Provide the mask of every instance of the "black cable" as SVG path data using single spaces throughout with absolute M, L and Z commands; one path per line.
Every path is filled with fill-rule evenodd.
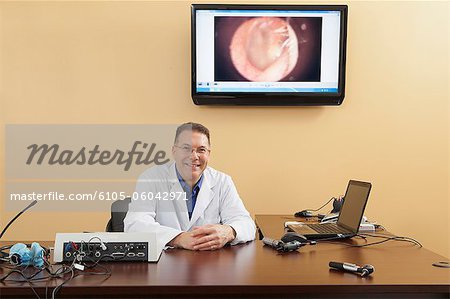
M 37 269 L 39 270 L 32 275 L 30 276 L 24 276 L 25 280 L 19 280 L 16 279 L 11 281 L 16 282 L 17 282 L 34 281 L 41 280 L 44 278 L 35 278 L 35 276 L 36 276 L 44 270 L 42 269 Z M 12 273 L 16 273 L 20 272 L 24 275 L 25 275 L 23 271 L 25 271 L 25 269 L 19 270 L 18 267 L 11 270 L 11 271 L 1 278 L 0 277 L 0 281 L 3 281 L 7 279 Z
M 127 255 L 117 258 L 111 255 L 106 255 L 102 256 L 96 261 L 92 260 L 89 256 L 85 255 L 83 258 L 79 263 L 85 267 L 91 269 L 97 266 L 104 269 L 106 272 L 96 272 L 84 271 L 81 273 L 74 271 L 79 270 L 74 267 L 77 260 L 77 256 L 82 253 L 78 250 L 73 254 L 74 258 L 70 267 L 68 267 L 71 273 L 70 277 L 57 286 L 55 288 L 52 292 L 52 299 L 54 299 L 56 295 L 64 285 L 70 281 L 74 278 L 80 275 L 107 275 L 107 280 L 111 275 L 111 270 L 99 264 L 100 261 L 105 258 L 111 258 L 114 260 L 118 260 L 123 258 Z M 93 265 L 87 265 L 83 260 L 84 259 L 88 259 L 93 261 Z M 66 274 L 68 270 L 63 270 L 63 273 Z M 59 269 L 54 272 L 57 273 Z M 47 287 L 46 289 L 46 296 L 47 294 Z
M 51 278 L 61 278 L 61 275 L 65 275 L 66 274 L 70 271 L 70 267 L 65 265 L 64 265 L 56 270 L 54 273 L 51 264 L 48 264 L 48 267 L 46 267 L 47 272 L 50 274 Z M 46 284 L 45 297 L 47 299 L 48 297 L 48 281 L 50 281 L 49 279 Z M 57 272 L 61 270 L 62 270 L 61 273 L 59 273 Z
M 314 241 L 318 243 L 321 242 L 325 242 L 330 241 L 330 243 L 334 243 L 339 244 L 341 243 L 331 242 L 332 241 L 337 240 L 335 241 L 343 240 L 342 237 L 337 236 L 333 236 L 333 237 L 322 238 L 313 240 L 311 241 Z M 363 239 L 365 239 L 364 237 Z M 348 245 L 347 243 L 346 245 Z
M 97 267 L 104 269 L 104 272 L 86 271 L 81 272 L 83 273 L 79 273 L 76 275 L 105 275 L 109 276 L 106 278 L 109 278 L 111 276 L 112 272 L 110 269 L 105 266 L 98 264 Z
M 94 262 L 91 265 L 84 263 L 84 266 L 89 269 L 92 269 L 97 266 L 100 266 L 108 271 L 107 272 L 109 271 L 110 272 L 105 274 L 109 274 L 111 271 L 107 268 L 103 266 L 99 265 L 99 263 L 103 257 L 107 257 L 114 258 L 114 257 L 110 255 L 106 255 L 101 257 L 96 261 L 89 257 L 86 258 L 88 259 L 92 262 Z
M 54 272 L 46 268 L 46 269 L 49 274 L 51 278 L 58 278 L 62 275 L 69 273 L 71 265 L 69 268 L 69 266 L 63 265 L 63 266 L 59 268 Z M 61 270 L 62 270 L 61 273 L 59 273 L 57 272 Z
M 75 274 L 74 271 L 73 266 L 70 267 L 71 272 L 71 276 L 70 278 L 63 281 L 62 283 L 55 287 L 53 291 L 52 292 L 52 299 L 55 299 L 55 297 L 57 293 L 62 287 L 65 284 L 73 279 Z
M 334 197 L 331 197 L 326 203 L 319 208 L 317 209 L 309 210 L 312 211 L 318 211 L 320 210 L 333 200 L 338 199 Z
M 410 242 L 417 245 L 422 248 L 423 247 L 421 243 L 415 239 L 413 238 L 401 236 L 397 236 L 393 235 L 394 236 L 388 235 L 386 235 L 378 233 L 378 234 L 363 233 L 360 235 L 362 235 L 379 238 L 386 238 L 394 240 L 409 242 Z
M 65 265 L 54 272 L 58 275 L 58 276 L 67 274 L 69 270 L 71 274 L 71 277 L 65 280 L 60 284 L 55 287 L 52 292 L 52 299 L 54 299 L 57 293 L 62 287 L 63 285 L 72 280 L 75 276 L 75 272 L 74 268 L 75 262 L 76 264 L 77 257 L 80 253 L 78 250 L 73 254 L 74 258 L 71 265 L 69 266 L 65 266 Z M 63 269 L 61 274 L 57 272 L 60 270 Z M 47 289 L 46 292 L 47 294 Z
M 360 247 L 358 248 L 370 246 L 377 245 L 388 242 L 389 241 L 398 241 L 409 242 L 419 246 L 422 247 L 421 243 L 416 240 L 413 239 L 408 237 L 391 236 L 376 236 L 374 235 L 371 237 L 375 237 L 384 238 L 384 240 L 369 243 L 363 244 L 356 244 L 358 245 L 353 244 L 349 244 L 341 242 L 334 242 L 328 239 L 330 239 L 331 238 L 325 239 L 317 240 L 317 242 L 325 242 L 335 244 L 343 245 L 349 247 Z M 372 236 L 369 234 L 365 234 L 363 235 Z M 364 237 L 361 235 L 356 235 L 362 237 Z
M 28 283 L 29 284 L 31 289 L 32 289 L 33 293 L 35 294 L 38 299 L 42 299 L 41 298 L 36 291 L 33 286 L 31 282 L 29 280 Z
M 0 281 L 4 281 L 13 273 L 17 273 L 21 275 L 25 280 L 20 281 L 14 280 L 12 281 L 17 282 L 22 282 L 22 283 L 26 281 L 30 286 L 31 289 L 38 299 L 42 299 L 40 297 L 34 288 L 30 279 L 30 278 L 25 275 L 22 271 L 17 269 L 14 269 L 12 270 L 1 278 L 0 277 Z M 39 273 L 40 271 L 37 273 L 36 273 L 30 277 L 33 277 Z
M 65 279 L 53 289 L 51 298 L 54 299 L 63 286 L 76 277 L 82 275 L 106 275 L 105 281 L 111 276 L 112 272 L 109 268 L 99 264 L 103 260 L 109 258 L 113 260 L 120 260 L 126 257 L 126 251 L 123 256 L 118 257 L 111 255 L 104 255 L 95 260 L 86 255 L 86 251 L 89 255 L 89 243 L 87 244 L 83 241 L 80 247 L 80 250 L 75 251 L 73 254 L 74 259 L 69 266 L 63 265 L 54 271 L 51 263 L 49 263 L 49 258 L 44 258 L 44 267 L 38 269 L 34 274 L 27 276 L 24 272 L 30 265 L 12 267 L 8 265 L 4 265 L 0 264 L 0 268 L 11 269 L 8 273 L 0 277 L 0 283 L 6 280 L 10 283 L 19 283 L 28 282 L 36 298 L 41 299 L 39 295 L 34 288 L 32 282 L 37 281 L 46 281 L 45 296 L 47 299 L 49 290 L 48 282 L 52 279 Z M 3 251 L 11 248 L 11 245 L 9 245 L 0 247 L 0 250 L 4 255 L 9 256 L 9 254 Z M 94 271 L 88 271 L 80 270 L 75 267 L 75 264 L 79 264 Z M 21 275 L 23 279 L 8 279 L 13 273 L 17 273 Z M 35 277 L 45 270 L 47 275 L 43 277 Z M 48 251 L 45 247 L 45 257 L 48 257 Z M 97 267 L 104 271 L 95 271 L 96 266 Z M 86 260 L 92 261 L 92 264 L 87 264 Z M 68 273 L 70 273 L 70 277 L 64 278 Z M 87 246 L 87 251 L 82 250 Z M 5 257 L 3 261 L 9 261 Z M 20 212 L 16 217 L 20 216 Z
M 68 273 L 68 267 L 70 271 L 70 267 L 64 266 L 58 269 L 57 271 L 53 272 L 50 264 L 46 261 L 47 265 L 43 268 L 39 268 L 35 273 L 30 276 L 28 276 L 23 272 L 29 267 L 27 266 L 20 270 L 20 265 L 13 268 L 4 266 L 2 267 L 12 269 L 7 274 L 0 278 L 0 282 L 3 281 L 8 280 L 9 283 L 19 283 L 28 282 L 33 292 L 35 293 L 36 297 L 40 299 L 40 297 L 33 287 L 32 282 L 37 281 L 43 281 L 47 280 L 46 291 L 46 296 L 47 298 L 48 280 L 55 278 L 61 278 L 61 275 L 64 275 Z M 8 279 L 13 273 L 17 273 L 21 275 L 24 279 Z M 45 270 L 47 271 L 48 275 L 44 277 L 35 277 L 39 274 Z
M 91 265 L 86 265 L 85 263 L 85 267 L 90 268 L 92 268 L 98 265 L 99 262 L 106 258 L 110 258 L 114 260 L 120 260 L 126 257 L 126 253 L 127 254 L 129 250 L 127 250 L 124 254 L 124 255 L 120 257 L 116 257 L 112 255 L 103 255 L 96 261 L 95 261 L 90 257 L 87 256 L 84 258 L 89 259 L 93 262 L 95 262 Z

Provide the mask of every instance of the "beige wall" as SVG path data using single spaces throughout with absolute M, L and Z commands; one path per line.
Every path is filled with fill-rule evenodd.
M 287 108 L 241 107 L 197 107 L 190 100 L 190 17 L 189 2 L 0 2 L 0 124 L 43 123 L 47 124 L 138 123 L 143 124 L 178 123 L 191 120 L 203 123 L 212 129 L 213 155 L 211 165 L 232 175 L 248 209 L 253 214 L 270 213 L 291 213 L 300 209 L 319 206 L 331 196 L 343 193 L 350 178 L 372 181 L 373 189 L 366 214 L 397 234 L 417 238 L 429 249 L 449 257 L 449 20 L 449 2 L 423 2 L 349 2 L 349 20 L 347 76 L 347 95 L 342 107 L 291 107 Z M 107 213 L 77 214 L 62 213 L 54 214 L 30 211 L 14 224 L 4 238 L 11 240 L 53 239 L 55 232 L 92 230 L 102 230 L 108 218 Z M 1 184 L 0 227 L 14 214 L 4 211 L 4 171 L 0 173 Z M 0 168 L 4 169 L 4 148 L 0 147 Z M 0 130 L 0 144 L 4 144 L 4 130 Z

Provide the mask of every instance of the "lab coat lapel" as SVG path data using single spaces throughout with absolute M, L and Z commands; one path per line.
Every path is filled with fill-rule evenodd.
M 189 230 L 191 230 L 194 225 L 200 217 L 204 215 L 205 210 L 211 201 L 214 195 L 212 188 L 213 186 L 212 182 L 211 177 L 207 171 L 205 171 L 203 180 L 202 185 L 199 192 L 194 210 L 191 219 L 189 223 Z
M 180 224 L 181 229 L 188 232 L 190 225 L 186 201 L 181 198 L 184 198 L 184 195 L 178 200 L 173 200 L 174 209 Z M 174 162 L 170 169 L 170 175 L 169 184 L 171 185 L 170 192 L 180 192 L 184 193 L 184 190 L 183 190 L 176 174 L 175 164 Z M 178 196 L 175 197 L 178 198 Z M 178 194 L 180 193 L 175 193 Z

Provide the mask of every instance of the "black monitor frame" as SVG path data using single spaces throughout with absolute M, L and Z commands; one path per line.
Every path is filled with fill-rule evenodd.
M 191 7 L 191 97 L 196 105 L 236 105 L 259 106 L 308 106 L 339 105 L 343 102 L 345 95 L 346 55 L 348 5 L 256 5 L 234 4 L 193 4 Z M 256 9 L 261 10 L 304 10 L 325 11 L 334 10 L 341 11 L 340 38 L 338 92 L 323 93 L 303 92 L 290 93 L 286 92 L 281 93 L 269 92 L 200 92 L 196 92 L 196 10 L 254 10 Z

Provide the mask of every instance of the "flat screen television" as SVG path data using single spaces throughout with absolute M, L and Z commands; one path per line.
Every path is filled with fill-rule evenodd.
M 191 9 L 191 36 L 192 40 L 191 63 L 191 93 L 194 103 L 198 105 L 240 105 L 281 106 L 340 105 L 344 99 L 345 89 L 346 38 L 347 34 L 347 5 L 254 5 L 232 4 L 192 4 Z

